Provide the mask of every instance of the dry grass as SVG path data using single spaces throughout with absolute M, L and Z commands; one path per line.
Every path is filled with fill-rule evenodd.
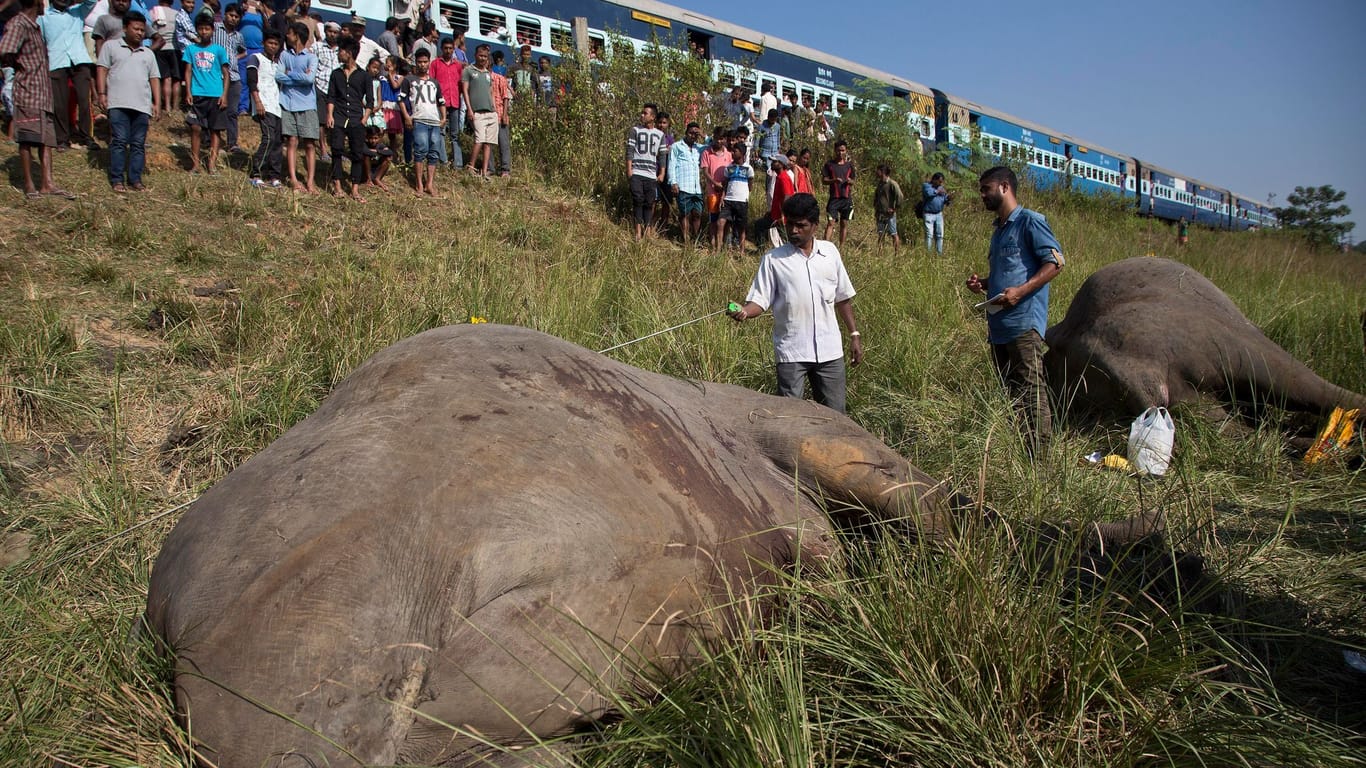
M 371 204 L 253 191 L 240 170 L 196 178 L 174 168 L 182 132 L 169 120 L 153 129 L 148 195 L 114 195 L 97 163 L 73 151 L 58 156 L 56 179 L 81 199 L 25 201 L 15 189 L 1 189 L 0 226 L 0 534 L 29 536 L 27 557 L 0 574 L 0 762 L 19 765 L 54 759 L 105 765 L 189 765 L 189 746 L 172 719 L 160 667 L 129 641 L 159 544 L 177 517 L 161 514 L 194 497 L 313 409 L 347 373 L 376 350 L 420 330 L 477 317 L 535 327 L 597 350 L 709 312 L 744 293 L 756 259 L 686 251 L 665 240 L 635 246 L 598 203 L 550 188 L 530 172 L 490 184 L 443 172 L 444 203 L 420 201 L 405 190 L 370 194 Z M 753 639 L 766 653 L 724 655 L 682 690 L 688 718 L 763 717 L 762 728 L 706 734 L 704 756 L 750 755 L 749 763 L 771 765 L 778 755 L 813 763 L 936 762 L 912 744 L 973 746 L 976 761 L 1149 764 L 1165 760 L 1125 741 L 1166 749 L 1186 738 L 1192 751 L 1168 753 L 1166 762 L 1294 762 L 1295 755 L 1344 764 L 1360 757 L 1364 685 L 1341 663 L 1340 648 L 1363 645 L 1366 528 L 1360 470 L 1339 465 L 1306 471 L 1289 456 L 1277 428 L 1224 433 L 1182 414 L 1176 476 L 1156 494 L 1183 542 L 1201 549 L 1225 585 L 1218 595 L 1225 617 L 1189 630 L 1152 621 L 1140 636 L 1165 654 L 1149 665 L 1115 655 L 1117 635 L 1049 600 L 1019 594 L 1015 578 L 992 567 L 973 580 L 973 563 L 925 563 L 903 553 L 883 582 L 793 586 L 804 599 L 823 600 L 822 632 Z M 1123 515 L 1154 498 L 1125 477 L 1075 468 L 1081 454 L 1123 448 L 1123 425 L 1069 425 L 1041 471 L 1023 458 L 1003 396 L 989 376 L 980 323 L 960 285 L 984 260 L 990 225 L 967 198 L 950 209 L 948 254 L 876 253 L 870 216 L 856 217 L 846 251 L 869 359 L 850 379 L 854 416 L 917 464 L 1025 520 Z M 1236 236 L 1201 232 L 1180 252 L 1166 229 L 1082 201 L 1041 200 L 1071 258 L 1054 291 L 1054 320 L 1087 273 L 1108 262 L 1146 253 L 1185 260 L 1205 272 L 1278 342 L 1334 382 L 1366 391 L 1358 313 L 1366 302 L 1366 260 L 1311 252 L 1275 233 Z M 767 389 L 772 386 L 767 330 L 717 321 L 623 348 L 613 356 L 653 370 Z M 688 728 L 674 720 L 635 713 L 603 763 L 687 762 Z M 921 655 L 900 658 L 921 668 L 969 637 L 983 655 L 956 672 L 878 667 L 877 659 L 910 651 L 887 640 L 894 626 Z M 885 696 L 933 707 L 937 724 L 894 706 L 851 730 L 829 701 L 873 716 Z M 1274 748 L 1249 735 L 1245 749 L 1223 742 L 1239 712 L 1290 745 Z M 1048 706 L 1030 697 L 1051 687 L 1056 684 L 1104 692 L 1094 712 L 1063 696 Z M 1009 673 L 1019 699 L 995 703 L 986 670 Z M 839 677 L 827 665 L 861 647 L 869 667 Z M 1007 655 L 1013 628 L 1034 626 L 1028 657 Z M 1226 680 L 1179 660 L 1227 656 Z M 877 583 L 905 591 L 899 604 L 874 600 Z M 633 752 L 630 744 L 659 744 L 670 733 L 679 750 Z M 904 740 L 899 757 L 873 746 Z M 2 154 L 13 178 L 14 148 Z

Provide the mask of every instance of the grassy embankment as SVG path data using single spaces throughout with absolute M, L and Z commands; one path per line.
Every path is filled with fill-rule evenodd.
M 868 360 L 851 375 L 851 414 L 913 462 L 1021 520 L 1114 518 L 1155 503 L 1167 509 L 1178 546 L 1202 552 L 1217 581 L 1203 615 L 1187 605 L 1163 610 L 1115 590 L 1072 602 L 1063 576 L 1020 572 L 1000 535 L 981 533 L 951 555 L 887 545 L 860 579 L 793 581 L 785 620 L 716 655 L 698 674 L 645 702 L 622 701 L 628 717 L 586 761 L 617 765 L 943 765 L 1360 764 L 1366 727 L 1363 677 L 1344 667 L 1341 648 L 1363 644 L 1366 523 L 1360 474 L 1338 465 L 1305 471 L 1273 427 L 1227 433 L 1180 413 L 1175 469 L 1163 484 L 1141 488 L 1130 477 L 1074 466 L 1089 451 L 1123 452 L 1126 427 L 1067 424 L 1051 453 L 1036 466 L 1026 462 L 986 356 L 982 322 L 961 282 L 984 264 L 989 220 L 968 194 L 948 214 L 949 250 L 941 259 L 916 248 L 878 253 L 865 198 L 846 250 Z M 308 413 L 364 358 L 402 337 L 475 316 L 539 329 L 597 350 L 706 313 L 742 298 L 757 258 L 684 251 L 670 241 L 635 245 L 597 203 L 556 191 L 530 173 L 489 186 L 444 174 L 445 203 L 372 193 L 369 206 L 250 190 L 241 171 L 196 178 L 169 169 L 160 128 L 148 196 L 113 196 L 96 166 L 74 151 L 58 157 L 57 180 L 85 194 L 78 202 L 26 201 L 10 188 L 0 218 L 0 524 L 5 535 L 30 534 L 30 557 L 0 573 L 0 765 L 36 765 L 57 756 L 76 765 L 186 765 L 183 734 L 172 724 L 164 681 L 126 644 L 160 543 L 179 515 L 160 513 L 190 500 Z M 1168 231 L 1099 206 L 1038 199 L 1070 256 L 1054 288 L 1054 321 L 1086 275 L 1105 263 L 1145 253 L 1180 258 L 1204 272 L 1276 341 L 1335 383 L 1366 392 L 1358 314 L 1366 303 L 1366 263 L 1359 257 L 1310 253 L 1283 236 L 1197 233 L 1179 253 Z M 769 390 L 772 383 L 767 321 L 738 327 L 720 317 L 611 353 L 645 369 Z M 455 435 L 445 450 L 479 451 Z M 3 161 L 15 174 L 12 144 Z

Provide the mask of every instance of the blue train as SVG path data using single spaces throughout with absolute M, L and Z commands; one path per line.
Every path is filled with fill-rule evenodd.
M 653 37 L 683 40 L 710 61 L 717 80 L 745 86 L 756 94 L 770 83 L 784 103 L 793 92 L 808 106 L 825 101 L 836 115 L 855 106 L 856 83 L 871 79 L 887 85 L 887 96 L 908 102 L 910 122 L 924 149 L 946 149 L 958 155 L 979 148 L 997 156 L 1025 159 L 1031 180 L 1042 186 L 1061 184 L 1088 193 L 1133 197 L 1138 213 L 1172 221 L 1183 219 L 1213 228 L 1237 230 L 1276 226 L 1276 219 L 1267 204 L 1146 161 L 1013 116 L 926 85 L 736 25 L 652 0 L 432 0 L 429 15 L 443 35 L 465 29 L 469 42 L 505 46 L 531 45 L 535 56 L 555 57 L 572 47 L 571 18 L 584 17 L 588 23 L 591 48 L 610 51 L 613 42 L 607 31 L 618 33 L 639 48 Z M 346 21 L 354 14 L 366 19 L 373 37 L 400 0 L 317 0 L 323 17 Z

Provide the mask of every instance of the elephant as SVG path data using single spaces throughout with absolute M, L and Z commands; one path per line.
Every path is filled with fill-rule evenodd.
M 1269 403 L 1317 415 L 1337 407 L 1366 409 L 1366 397 L 1326 381 L 1265 336 L 1217 286 L 1190 266 L 1166 259 L 1137 257 L 1110 264 L 1096 271 L 1083 282 L 1062 320 L 1047 330 L 1045 364 L 1051 388 L 1068 407 L 1133 416 L 1154 405 L 1169 407 L 1182 403 L 1201 401 L 1258 406 Z
M 985 510 L 919 470 L 847 417 L 811 402 L 647 372 L 537 331 L 479 323 L 437 328 L 398 342 L 363 363 L 310 415 L 219 481 L 195 503 L 167 536 L 151 574 L 144 622 L 165 651 L 174 655 L 174 701 L 202 752 L 222 768 L 268 765 L 425 764 L 462 765 L 498 757 L 497 746 L 522 745 L 592 727 L 613 711 L 610 693 L 685 669 L 700 647 L 763 617 L 745 600 L 794 567 L 838 567 L 842 516 L 909 521 L 918 535 L 944 540 Z M 1132 541 L 1156 530 L 1149 518 L 1087 526 L 1097 540 Z

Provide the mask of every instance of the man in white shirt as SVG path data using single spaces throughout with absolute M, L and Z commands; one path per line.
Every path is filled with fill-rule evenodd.
M 633 218 L 635 225 L 635 240 L 642 240 L 647 230 L 653 232 L 652 226 L 653 212 L 658 184 L 664 180 L 664 169 L 660 168 L 659 157 L 664 135 L 655 125 L 657 107 L 652 102 L 642 105 L 639 124 L 629 130 L 626 142 L 626 166 L 633 202 Z
M 763 120 L 767 118 L 770 112 L 779 108 L 779 104 L 775 90 L 776 86 L 773 82 L 769 81 L 763 84 L 761 88 L 760 105 L 757 115 L 758 120 Z
M 764 254 L 744 305 L 730 316 L 739 323 L 772 309 L 774 317 L 773 341 L 775 350 L 778 395 L 801 398 L 809 380 L 815 401 L 841 413 L 845 411 L 846 378 L 840 322 L 850 336 L 850 365 L 859 365 L 864 355 L 852 305 L 855 292 L 835 244 L 814 238 L 822 214 L 815 196 L 803 193 L 788 197 L 781 206 L 790 242 Z
M 282 38 L 278 31 L 269 28 L 263 35 L 263 52 L 250 55 L 247 64 L 247 84 L 252 107 L 252 115 L 260 127 L 260 142 L 250 161 L 250 184 L 256 188 L 280 188 L 283 162 L 282 121 L 279 86 L 276 76 L 276 69 L 282 46 Z
M 367 69 L 370 61 L 375 58 L 379 59 L 383 65 L 389 55 L 376 41 L 369 38 L 365 35 L 366 29 L 366 22 L 360 17 L 353 15 L 352 20 L 347 23 L 352 38 L 358 42 L 360 47 L 357 59 L 357 67 L 363 71 Z

